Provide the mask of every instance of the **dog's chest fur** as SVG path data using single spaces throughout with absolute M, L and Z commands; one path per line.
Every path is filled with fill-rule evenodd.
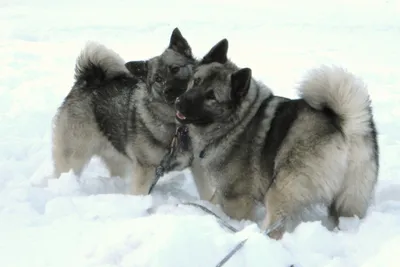
M 165 104 L 159 103 L 151 103 L 147 98 L 147 92 L 144 90 L 135 92 L 135 98 L 136 100 L 133 104 L 132 110 L 137 110 L 132 114 L 131 123 L 131 127 L 130 138 L 132 142 L 129 142 L 127 149 L 129 154 L 133 153 L 138 161 L 150 163 L 157 166 L 167 151 L 174 134 L 176 126 L 174 122 L 174 110 Z
M 257 199 L 261 199 L 272 177 L 273 161 L 278 147 L 269 147 L 265 142 L 273 140 L 268 140 L 268 136 L 277 109 L 280 104 L 285 101 L 285 98 L 271 96 L 263 101 L 249 123 L 246 125 L 239 125 L 232 130 L 232 132 L 226 134 L 224 137 L 209 144 L 205 144 L 202 139 L 201 135 L 192 135 L 192 139 L 195 159 L 199 161 L 206 175 L 221 194 L 249 194 Z

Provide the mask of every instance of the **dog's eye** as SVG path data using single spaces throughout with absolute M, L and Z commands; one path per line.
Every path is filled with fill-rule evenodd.
M 193 85 L 196 86 L 198 86 L 200 84 L 201 80 L 200 78 L 195 78 L 197 79 L 194 79 Z
M 215 97 L 214 91 L 209 91 L 206 95 L 206 99 L 209 100 L 216 100 L 216 95 Z
M 176 74 L 180 69 L 180 67 L 176 66 L 174 66 L 170 68 L 171 73 Z
M 155 80 L 157 83 L 161 83 L 163 80 L 161 76 L 157 74 L 156 73 Z

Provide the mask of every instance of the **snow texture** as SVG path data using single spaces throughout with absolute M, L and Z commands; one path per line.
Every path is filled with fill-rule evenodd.
M 0 3 L 0 217 L 0 267 L 152 267 L 215 266 L 240 240 L 250 237 L 244 247 L 226 263 L 225 267 L 285 267 L 293 264 L 297 267 L 399 266 L 398 255 L 400 244 L 400 165 L 397 161 L 400 155 L 400 97 L 400 6 L 398 1 L 381 1 L 375 0 L 353 1 L 335 0 L 329 1 L 241 1 L 135 0 L 95 1 L 5 0 Z M 281 241 L 271 240 L 259 234 L 257 225 L 248 221 L 228 220 L 219 209 L 199 200 L 189 172 L 174 173 L 162 178 L 151 196 L 132 196 L 125 193 L 128 187 L 127 181 L 110 177 L 99 159 L 94 158 L 79 180 L 70 172 L 57 179 L 47 179 L 52 172 L 51 153 L 51 119 L 72 85 L 76 58 L 88 40 L 96 41 L 117 52 L 125 60 L 140 60 L 159 54 L 168 44 L 171 31 L 177 26 L 191 45 L 196 57 L 200 57 L 223 37 L 230 41 L 229 57 L 242 67 L 251 67 L 256 78 L 266 83 L 276 94 L 296 98 L 296 86 L 306 72 L 320 64 L 339 64 L 364 80 L 370 93 L 378 128 L 381 153 L 381 168 L 375 201 L 368 211 L 368 217 L 361 221 L 351 218 L 341 221 L 341 231 L 330 232 L 318 222 L 303 223 L 291 234 L 286 234 Z M 219 214 L 241 231 L 233 233 L 219 225 L 215 218 L 195 207 L 179 205 L 183 200 L 201 203 Z

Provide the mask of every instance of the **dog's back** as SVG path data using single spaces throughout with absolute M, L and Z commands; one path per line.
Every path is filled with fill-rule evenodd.
M 129 117 L 129 106 L 131 91 L 137 87 L 138 81 L 125 66 L 125 62 L 118 54 L 102 45 L 94 42 L 88 42 L 78 57 L 75 66 L 75 81 L 72 89 L 62 103 L 54 119 L 53 143 L 54 175 L 56 177 L 72 168 L 76 175 L 79 175 L 93 155 L 100 155 L 111 170 L 113 176 L 122 176 L 125 174 L 119 170 L 123 164 L 129 161 L 121 155 L 126 154 L 124 145 L 127 135 L 125 123 Z

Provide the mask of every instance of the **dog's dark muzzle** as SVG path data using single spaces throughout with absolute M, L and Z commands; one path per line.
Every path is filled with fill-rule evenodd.
M 176 99 L 178 97 L 182 95 L 186 90 L 187 85 L 188 81 L 186 80 L 174 80 L 170 82 L 169 82 L 163 92 L 166 100 L 169 102 L 173 103 Z
M 199 97 L 198 93 L 192 89 L 178 97 L 175 102 L 176 116 L 177 120 L 181 123 L 185 124 L 189 124 L 204 125 L 213 121 L 211 115 L 203 110 L 203 102 L 201 97 Z
M 166 100 L 169 102 L 173 103 L 176 99 L 178 97 L 183 93 L 184 93 L 185 89 L 184 88 L 168 87 L 164 90 L 164 95 Z

